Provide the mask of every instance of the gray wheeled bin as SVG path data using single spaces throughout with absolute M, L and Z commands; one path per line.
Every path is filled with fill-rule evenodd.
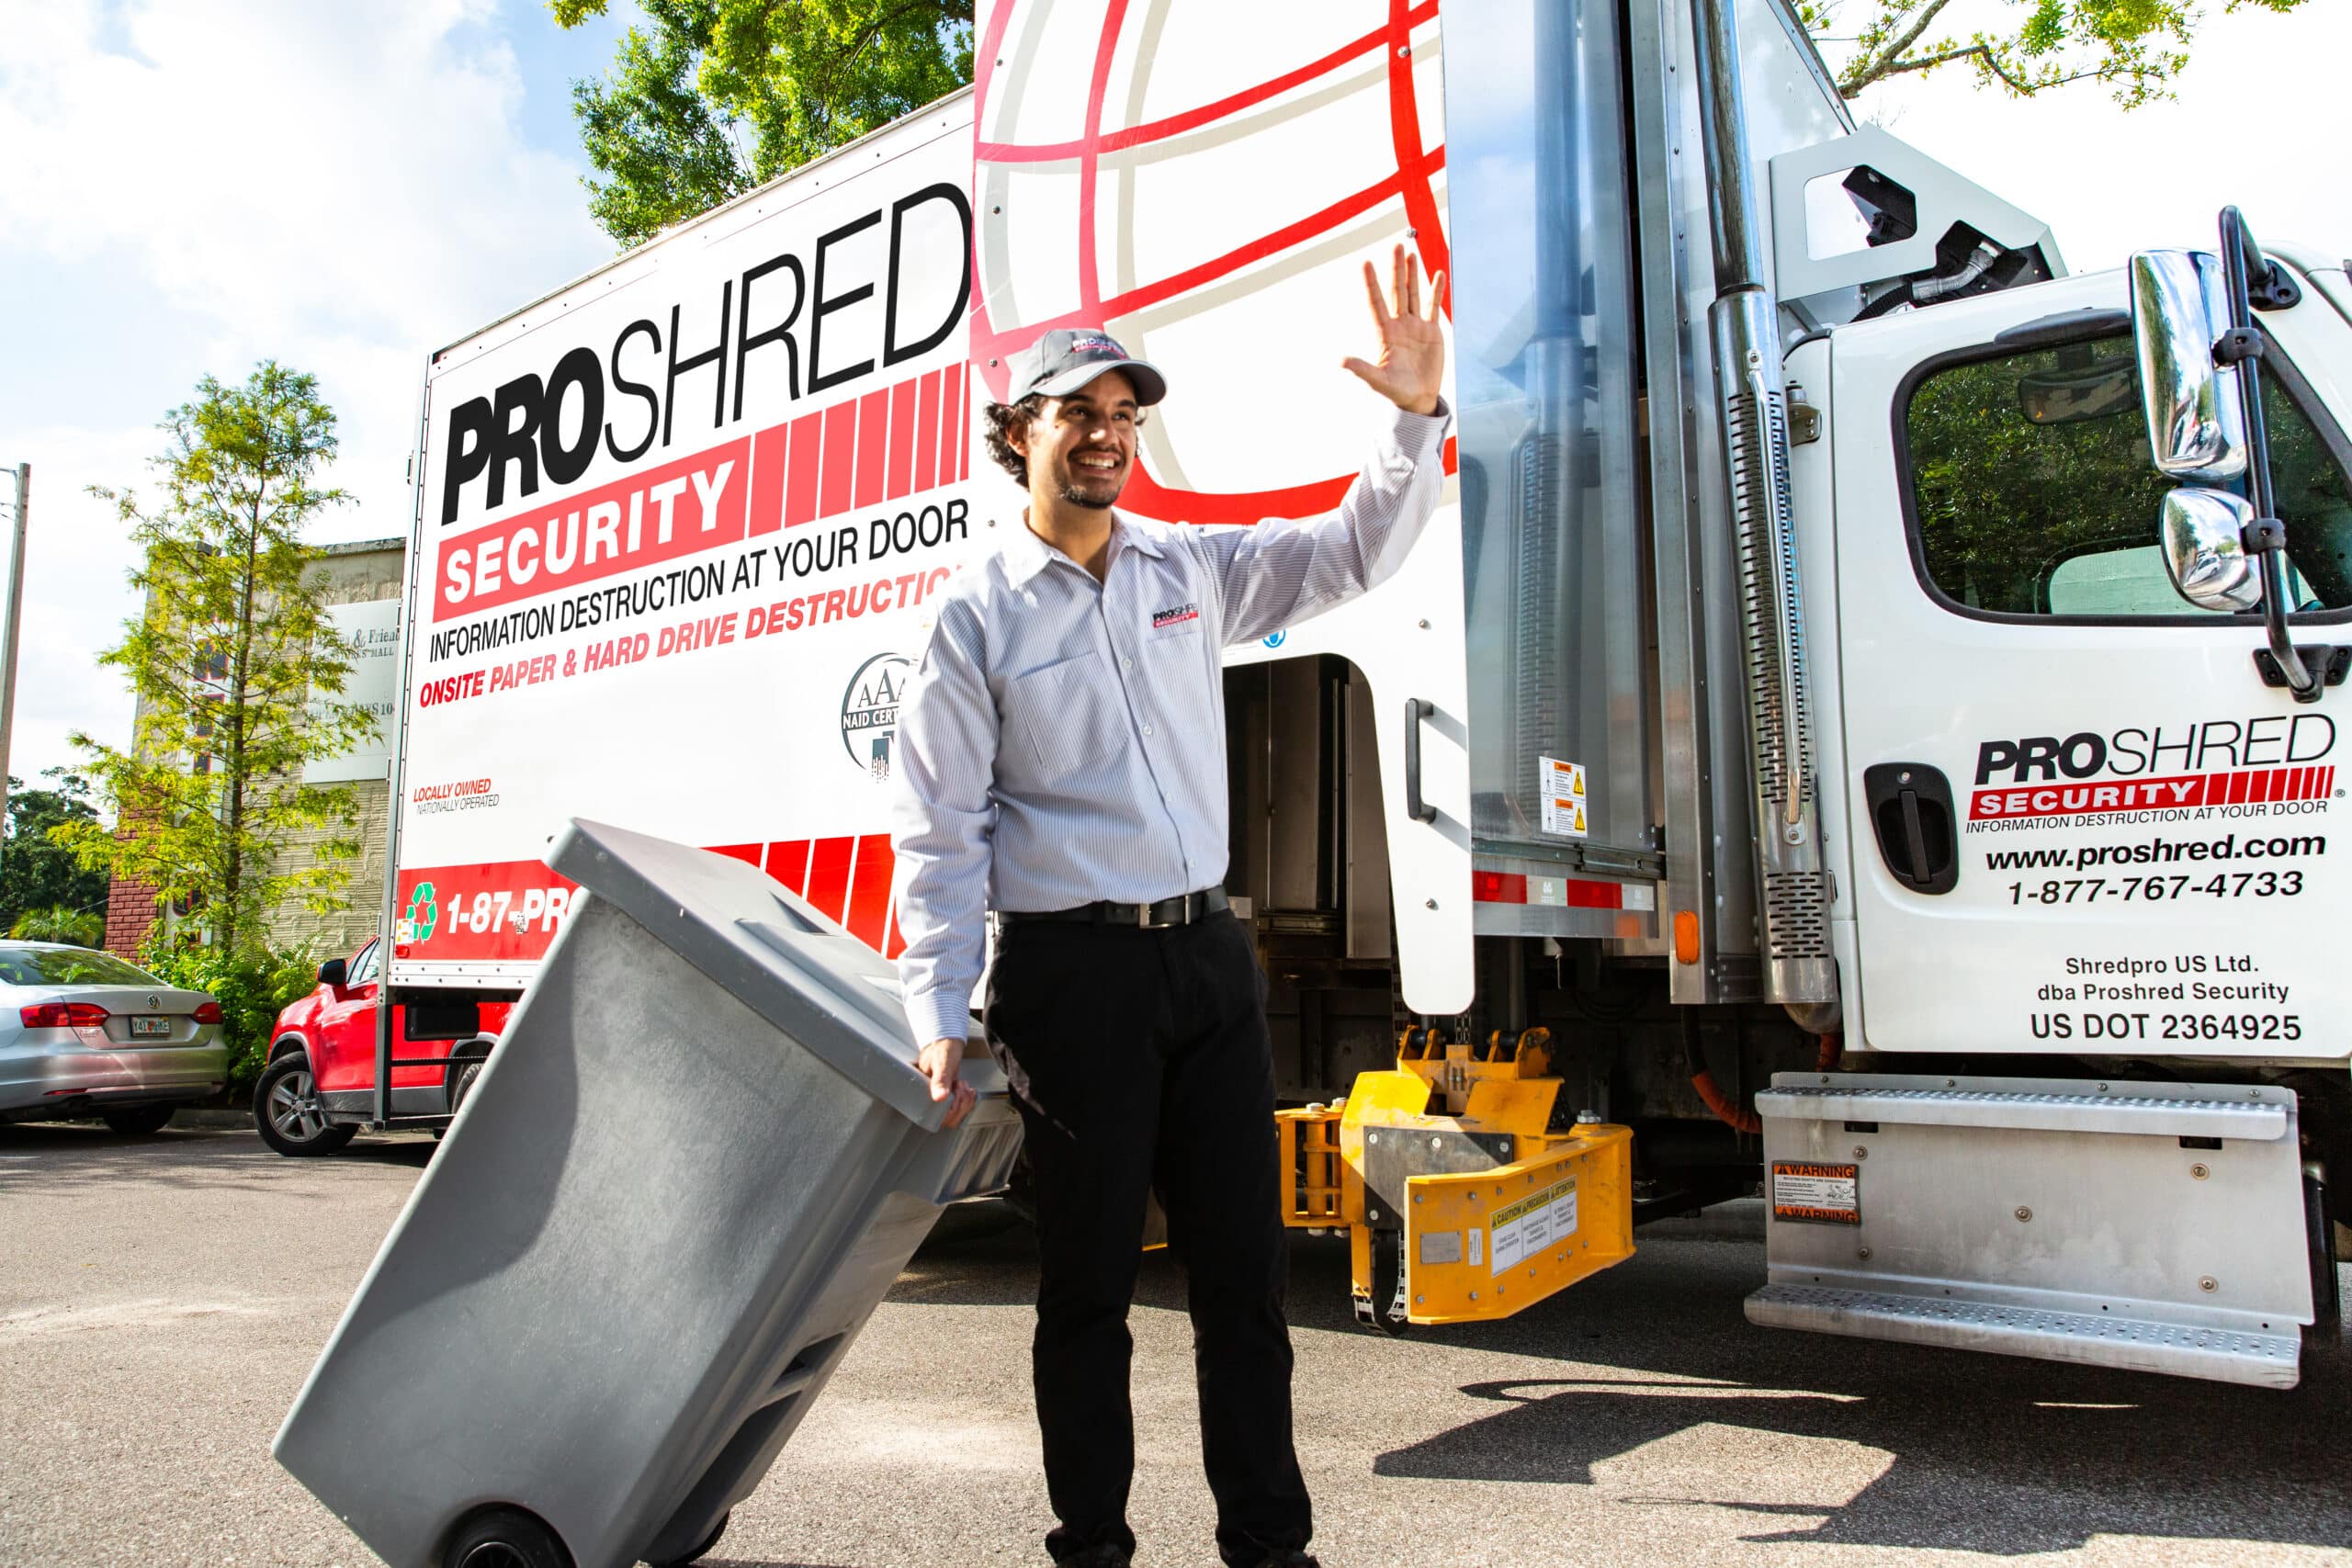
M 393 1568 L 604 1568 L 689 1562 L 712 1546 L 731 1506 L 756 1486 L 944 1203 L 1003 1186 L 1019 1152 L 1020 1125 L 991 1062 L 967 1056 L 979 1104 L 952 1133 L 917 1070 L 892 966 L 749 864 L 608 827 L 575 821 L 547 862 L 587 890 L 339 1324 L 274 1443 L 276 1458 Z

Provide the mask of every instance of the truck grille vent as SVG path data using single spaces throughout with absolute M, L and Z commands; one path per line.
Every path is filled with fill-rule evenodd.
M 1752 722 L 1756 727 L 1759 802 L 1777 816 L 1792 784 L 1802 804 L 1812 805 L 1813 778 L 1808 715 L 1803 676 L 1802 615 L 1792 526 L 1792 508 L 1785 466 L 1770 475 L 1768 453 L 1785 449 L 1786 412 L 1782 395 L 1777 389 L 1769 394 L 1760 418 L 1752 394 L 1741 390 L 1729 399 L 1728 445 Z M 1780 639 L 1789 637 L 1798 679 L 1789 699 L 1794 704 L 1799 756 L 1786 757 L 1779 678 Z M 1789 586 L 1785 619 L 1774 601 L 1775 564 L 1770 558 L 1776 516 L 1788 545 L 1779 563 L 1778 578 Z
M 1826 958 L 1831 955 L 1827 918 L 1829 892 L 1826 873 L 1769 873 L 1765 879 L 1765 914 L 1762 935 L 1768 960 Z

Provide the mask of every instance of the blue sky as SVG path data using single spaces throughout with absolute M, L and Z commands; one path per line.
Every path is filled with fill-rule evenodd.
M 0 389 L 0 463 L 35 465 L 33 519 L 13 773 L 26 779 L 71 758 L 70 729 L 126 740 L 131 703 L 119 678 L 94 664 L 135 606 L 123 579 L 132 558 L 121 526 L 85 486 L 142 484 L 158 419 L 206 373 L 238 379 L 264 355 L 317 373 L 341 418 L 344 450 L 332 476 L 355 500 L 319 528 L 322 542 L 403 534 L 419 380 L 426 353 L 597 264 L 612 248 L 586 219 L 569 85 L 606 66 L 624 22 L 610 17 L 567 35 L 531 0 L 0 0 L 0 289 L 9 305 Z M 2113 265 L 2142 244 L 2211 244 L 2213 214 L 2225 200 L 2245 206 L 2259 234 L 2352 253 L 2352 181 L 2344 165 L 2344 63 L 2352 58 L 2352 6 L 2319 0 L 2285 17 L 2207 3 L 2208 22 L 2177 101 L 2123 115 L 2096 88 L 2078 87 L 2024 105 L 1975 90 L 1960 69 L 1871 92 L 1857 110 L 2052 225 L 2075 270 Z M 2015 11 L 1996 0 L 1957 0 L 1946 16 L 1957 33 Z

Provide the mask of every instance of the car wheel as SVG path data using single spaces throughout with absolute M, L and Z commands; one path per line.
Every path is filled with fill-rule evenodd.
M 124 1134 L 149 1134 L 161 1131 L 171 1120 L 177 1107 L 169 1101 L 131 1106 L 102 1112 L 102 1121 L 114 1132 Z
M 257 1131 L 265 1143 L 283 1156 L 297 1157 L 327 1155 L 343 1149 L 356 1133 L 353 1126 L 331 1123 L 320 1100 L 307 1056 L 298 1053 L 280 1057 L 265 1070 L 254 1089 L 254 1111 Z
M 554 1532 L 534 1516 L 516 1508 L 498 1507 L 478 1514 L 458 1529 L 443 1554 L 444 1568 L 572 1568 L 572 1559 Z

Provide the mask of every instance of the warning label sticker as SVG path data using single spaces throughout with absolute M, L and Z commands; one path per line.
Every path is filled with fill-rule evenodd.
M 1572 1178 L 1495 1211 L 1490 1216 L 1492 1275 L 1498 1275 L 1542 1252 L 1547 1246 L 1573 1235 L 1578 1227 L 1577 1186 Z
M 1541 831 L 1552 835 L 1580 838 L 1588 836 L 1586 771 L 1581 765 L 1548 757 L 1539 757 L 1538 794 L 1541 805 Z
M 1860 1225 L 1858 1165 L 1775 1161 L 1771 1165 L 1772 1214 L 1778 1220 Z

